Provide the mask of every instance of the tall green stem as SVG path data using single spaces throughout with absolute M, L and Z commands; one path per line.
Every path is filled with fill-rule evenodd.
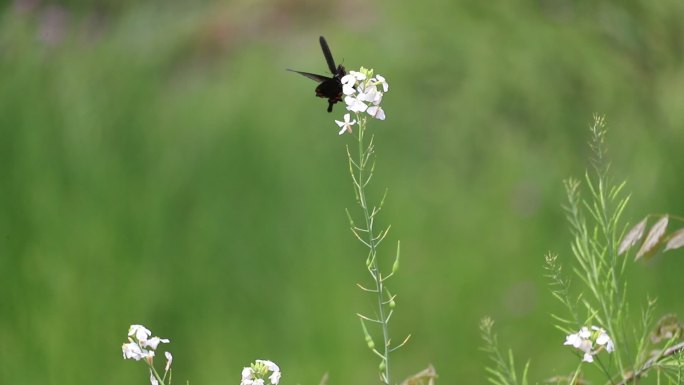
M 366 196 L 365 187 L 372 177 L 374 160 L 373 138 L 366 144 L 364 140 L 366 121 L 364 117 L 359 120 L 358 131 L 358 160 L 354 162 L 357 170 L 354 183 L 358 202 L 364 215 L 366 237 L 363 241 L 369 249 L 369 254 L 367 262 L 367 267 L 375 283 L 375 291 L 377 298 L 377 322 L 381 324 L 383 339 L 383 353 L 379 354 L 382 358 L 381 369 L 381 379 L 387 384 L 391 384 L 390 375 L 390 340 L 388 327 L 389 315 L 385 308 L 386 303 L 383 297 L 385 290 L 377 256 L 377 248 L 384 235 L 375 233 L 374 226 L 374 217 L 377 212 L 375 208 L 369 210 Z

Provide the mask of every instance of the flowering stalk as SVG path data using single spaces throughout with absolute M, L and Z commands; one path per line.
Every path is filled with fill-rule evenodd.
M 570 334 L 566 338 L 564 345 L 570 345 L 584 353 L 582 361 L 590 363 L 594 361 L 594 355 L 604 350 L 611 354 L 614 350 L 613 341 L 603 328 L 592 326 L 591 330 L 586 327 L 582 327 L 579 332 Z
M 355 114 L 355 119 L 350 121 L 350 114 L 344 114 L 344 121 L 335 121 L 341 129 L 339 135 L 347 132 L 352 133 L 352 126 L 357 125 L 357 149 L 355 157 L 347 146 L 347 150 L 350 172 L 353 182 L 356 199 L 363 216 L 363 226 L 358 228 L 348 211 L 352 231 L 358 240 L 368 248 L 366 265 L 375 287 L 369 288 L 358 285 L 363 291 L 375 293 L 377 300 L 376 317 L 370 317 L 359 314 L 368 347 L 381 359 L 379 367 L 380 379 L 387 384 L 391 384 L 390 365 L 390 353 L 403 345 L 409 338 L 396 347 L 391 347 L 388 324 L 395 306 L 395 298 L 384 284 L 398 269 L 399 257 L 399 246 L 391 273 L 383 276 L 377 253 L 378 247 L 388 233 L 389 227 L 383 230 L 377 231 L 374 226 L 376 217 L 382 207 L 383 199 L 378 206 L 369 207 L 365 189 L 372 178 L 375 164 L 373 135 L 367 141 L 366 134 L 367 114 L 379 120 L 385 120 L 385 114 L 380 105 L 384 92 L 388 92 L 388 85 L 383 77 L 379 75 L 373 76 L 373 71 L 362 68 L 359 72 L 353 71 L 341 79 L 347 109 Z M 381 330 L 383 346 L 378 350 L 365 322 L 377 324 Z
M 373 139 L 372 136 L 366 148 L 364 137 L 366 126 L 366 117 L 359 120 L 358 137 L 358 158 L 356 164 L 356 175 L 354 175 L 354 162 L 348 152 L 357 201 L 362 210 L 365 229 L 359 229 L 352 226 L 356 236 L 368 247 L 369 251 L 366 266 L 375 284 L 375 289 L 365 289 L 377 294 L 377 321 L 361 315 L 361 319 L 375 322 L 381 324 L 384 350 L 379 355 L 382 360 L 380 365 L 381 379 L 386 383 L 390 383 L 389 336 L 388 323 L 390 310 L 386 309 L 387 302 L 384 297 L 385 289 L 377 258 L 377 247 L 388 231 L 377 234 L 373 226 L 375 217 L 380 208 L 369 210 L 366 196 L 365 187 L 372 176 L 373 165 L 369 166 L 372 170 L 368 171 L 368 162 L 373 162 Z M 372 340 L 364 327 L 367 341 L 371 342 L 374 347 Z M 365 239 L 356 231 L 361 231 L 366 233 Z
M 279 366 L 270 360 L 256 360 L 251 366 L 242 368 L 242 379 L 240 385 L 266 385 L 266 379 L 268 379 L 271 385 L 278 385 L 281 377 L 281 372 Z
M 171 366 L 173 358 L 170 352 L 164 352 L 167 361 L 163 375 L 161 377 L 154 366 L 154 361 L 155 351 L 160 343 L 169 343 L 170 340 L 157 337 L 150 337 L 152 332 L 142 325 L 131 325 L 128 334 L 128 342 L 122 345 L 122 350 L 124 359 L 132 359 L 138 361 L 142 360 L 147 364 L 150 374 L 150 381 L 151 385 L 164 385 L 168 375 L 169 385 L 171 382 Z
M 585 297 L 581 300 L 589 316 L 606 328 L 608 334 L 617 341 L 616 345 L 624 344 L 627 337 L 624 324 L 626 305 L 626 284 L 623 279 L 627 258 L 618 259 L 618 244 L 621 228 L 621 215 L 628 202 L 628 198 L 621 197 L 624 184 L 612 185 L 607 178 L 609 165 L 606 160 L 605 138 L 606 130 L 603 117 L 595 115 L 591 130 L 592 136 L 590 145 L 594 153 L 593 163 L 596 173 L 593 179 L 587 172 L 586 179 L 593 200 L 583 200 L 580 195 L 580 181 L 573 179 L 566 180 L 565 185 L 569 203 L 566 207 L 567 217 L 570 223 L 574 238 L 572 249 L 577 265 L 574 269 L 575 274 L 590 292 L 590 296 Z M 627 370 L 624 362 L 625 350 L 623 345 L 613 357 L 621 374 Z

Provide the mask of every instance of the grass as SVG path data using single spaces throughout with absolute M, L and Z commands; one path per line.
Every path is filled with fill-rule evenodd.
M 627 217 L 640 218 L 647 212 L 684 212 L 678 171 L 683 167 L 681 120 L 681 48 L 674 44 L 682 11 L 678 2 L 585 5 L 551 11 L 523 1 L 509 4 L 397 5 L 379 2 L 372 18 L 350 21 L 340 9 L 321 10 L 318 18 L 302 17 L 299 3 L 283 11 L 276 2 L 255 5 L 206 3 L 181 11 L 144 5 L 118 9 L 93 31 L 83 29 L 91 10 L 74 9 L 64 41 L 50 48 L 35 39 L 42 15 L 0 12 L 0 290 L 1 382 L 59 384 L 98 380 L 104 383 L 131 383 L 144 378 L 120 358 L 121 333 L 132 322 L 142 323 L 172 340 L 178 355 L 173 380 L 204 384 L 224 382 L 249 362 L 266 356 L 280 364 L 286 383 L 314 384 L 329 370 L 332 383 L 359 383 L 375 377 L 352 310 L 365 308 L 367 299 L 352 286 L 364 273 L 360 246 L 350 243 L 343 208 L 353 206 L 343 150 L 324 102 L 313 97 L 314 84 L 284 71 L 288 67 L 316 72 L 325 66 L 315 41 L 324 31 L 334 53 L 347 66 L 371 65 L 386 76 L 394 88 L 384 104 L 390 118 L 376 134 L 383 171 L 374 182 L 380 194 L 389 185 L 392 197 L 383 214 L 398 226 L 389 244 L 402 239 L 402 273 L 393 284 L 403 310 L 392 322 L 397 335 L 413 334 L 412 342 L 393 359 L 400 379 L 434 362 L 441 381 L 485 382 L 477 325 L 484 313 L 497 319 L 498 333 L 523 357 L 532 357 L 530 377 L 556 369 L 561 350 L 540 351 L 531 347 L 562 337 L 546 323 L 550 303 L 540 266 L 550 246 L 569 243 L 560 206 L 563 178 L 585 168 L 585 123 L 596 110 L 610 116 L 615 173 L 628 179 L 634 195 Z M 630 291 L 668 292 L 678 287 L 681 258 L 668 258 L 648 263 Z M 659 306 L 682 310 L 679 298 L 663 295 Z M 283 13 L 283 24 L 262 21 Z

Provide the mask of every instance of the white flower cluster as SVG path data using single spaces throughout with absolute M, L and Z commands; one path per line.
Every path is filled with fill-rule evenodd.
M 280 382 L 281 374 L 279 367 L 274 362 L 266 360 L 257 360 L 249 367 L 244 367 L 242 371 L 242 380 L 240 385 L 265 385 L 264 378 L 266 378 L 270 371 L 271 375 L 267 377 L 272 385 L 276 385 Z
M 343 93 L 345 96 L 344 101 L 347 106 L 347 110 L 357 113 L 361 113 L 365 112 L 376 119 L 385 120 L 385 112 L 380 106 L 383 96 L 388 91 L 389 86 L 384 77 L 380 75 L 373 75 L 373 70 L 366 69 L 362 67 L 359 71 L 351 71 L 341 79 Z M 356 120 L 350 120 L 350 114 L 345 114 L 343 121 L 335 121 L 340 128 L 339 134 L 346 132 L 352 133 L 351 126 L 357 123 Z
M 564 345 L 570 345 L 584 353 L 583 360 L 585 362 L 593 362 L 593 356 L 604 349 L 610 353 L 614 351 L 614 346 L 613 342 L 604 329 L 596 326 L 591 326 L 591 330 L 586 327 L 582 327 L 578 333 L 574 333 L 567 336 Z M 594 344 L 598 346 L 594 349 Z
M 128 334 L 128 343 L 124 343 L 122 346 L 123 355 L 124 359 L 145 360 L 150 367 L 150 381 L 152 385 L 158 385 L 158 381 L 153 370 L 152 362 L 155 355 L 155 351 L 160 343 L 169 343 L 170 340 L 157 337 L 150 337 L 152 333 L 142 325 L 131 325 Z M 165 368 L 165 373 L 169 372 L 173 358 L 171 352 L 164 352 L 165 356 L 167 360 Z

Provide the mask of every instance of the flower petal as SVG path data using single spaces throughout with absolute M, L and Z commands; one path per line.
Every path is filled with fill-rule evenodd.
M 279 371 L 274 371 L 269 378 L 272 384 L 274 385 L 278 385 L 279 382 L 281 377 L 281 372 Z
M 135 338 L 139 341 L 143 341 L 147 340 L 147 337 L 151 335 L 151 331 L 146 328 L 142 325 L 131 325 L 129 329 L 129 333 L 127 334 L 130 336 L 134 336 L 135 334 Z
M 385 120 L 385 115 L 384 111 L 381 107 L 377 106 L 372 106 L 367 109 L 367 113 L 373 117 L 380 120 Z
M 150 381 L 151 385 L 159 385 L 159 383 L 155 376 L 154 375 L 154 374 L 151 369 L 150 372 Z
M 253 369 L 250 367 L 244 367 L 241 374 L 242 374 L 242 380 L 251 380 L 253 375 Z

